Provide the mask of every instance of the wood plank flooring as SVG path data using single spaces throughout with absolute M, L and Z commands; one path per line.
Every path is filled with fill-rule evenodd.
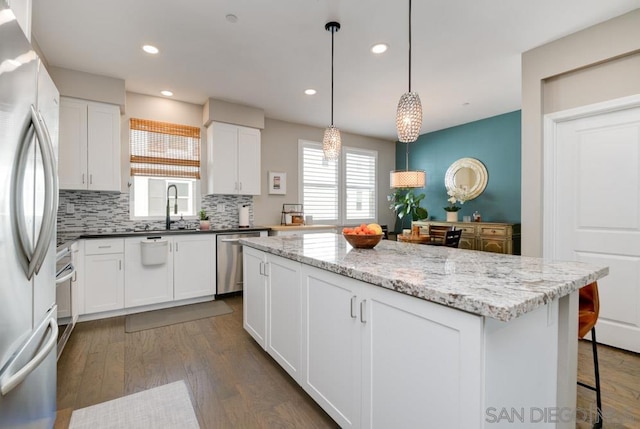
M 224 300 L 235 310 L 231 314 L 132 333 L 124 333 L 124 317 L 78 323 L 58 363 L 58 412 L 55 429 L 68 429 L 71 411 L 179 380 L 185 380 L 190 390 L 191 398 L 201 428 L 337 428 L 336 424 L 253 340 L 242 328 L 242 297 L 236 296 Z
M 78 323 L 58 363 L 58 412 L 55 429 L 68 429 L 71 411 L 179 380 L 186 380 L 201 428 L 337 428 L 336 424 L 253 340 L 242 328 L 242 296 L 224 299 L 235 311 L 230 314 L 149 330 L 132 333 L 124 333 L 124 317 Z M 640 355 L 604 346 L 598 346 L 603 394 L 603 408 L 606 428 L 640 428 Z M 590 342 L 579 341 L 579 379 L 588 383 L 594 382 Z M 595 411 L 595 393 L 578 386 L 578 409 Z M 576 428 L 590 428 L 587 422 L 579 421 Z

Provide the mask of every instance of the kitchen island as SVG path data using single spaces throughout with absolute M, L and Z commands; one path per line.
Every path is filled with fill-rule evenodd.
M 607 275 L 608 268 L 584 264 L 395 242 L 383 240 L 373 250 L 354 249 L 338 234 L 314 234 L 295 237 L 274 237 L 240 240 L 245 247 L 244 329 L 343 427 L 419 427 L 448 428 L 517 427 L 575 427 L 575 409 L 577 350 L 577 289 Z

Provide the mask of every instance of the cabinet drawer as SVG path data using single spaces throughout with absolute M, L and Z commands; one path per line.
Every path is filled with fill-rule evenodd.
M 488 226 L 484 227 L 485 226 L 481 227 L 479 231 L 480 235 L 499 236 L 507 236 L 509 231 L 509 227 L 495 226 Z
M 475 235 L 475 227 L 473 226 L 456 226 L 456 229 L 462 230 L 463 231 L 463 235 Z
M 124 243 L 123 239 L 100 239 L 96 240 L 85 240 L 85 254 L 88 255 L 108 254 L 119 253 L 123 253 L 124 249 Z

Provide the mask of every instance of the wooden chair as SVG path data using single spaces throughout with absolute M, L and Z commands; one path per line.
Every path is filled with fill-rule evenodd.
M 453 230 L 446 231 L 444 241 L 444 246 L 456 248 L 460 247 L 459 246 L 460 241 L 462 233 L 462 230 L 458 230 L 452 229 Z
M 595 382 L 595 387 L 578 381 L 578 385 L 585 387 L 596 392 L 597 418 L 596 423 L 592 426 L 595 428 L 602 428 L 603 421 L 602 416 L 601 390 L 600 383 L 595 326 L 597 322 L 599 314 L 599 299 L 597 281 L 584 287 L 579 290 L 579 315 L 578 336 L 581 340 L 587 333 L 591 332 L 592 349 L 594 366 Z
M 440 245 L 444 244 L 445 240 L 446 232 L 451 230 L 456 227 L 437 225 L 429 225 L 429 231 L 430 241 L 428 244 Z

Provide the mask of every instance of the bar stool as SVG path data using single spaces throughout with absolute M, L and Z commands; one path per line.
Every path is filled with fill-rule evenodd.
M 578 385 L 585 387 L 596 392 L 597 420 L 593 427 L 596 428 L 602 428 L 602 413 L 601 392 L 600 383 L 595 326 L 597 322 L 599 313 L 599 299 L 597 281 L 584 287 L 579 290 L 579 315 L 578 336 L 581 340 L 587 333 L 591 332 L 593 357 L 595 378 L 595 387 L 578 381 Z

